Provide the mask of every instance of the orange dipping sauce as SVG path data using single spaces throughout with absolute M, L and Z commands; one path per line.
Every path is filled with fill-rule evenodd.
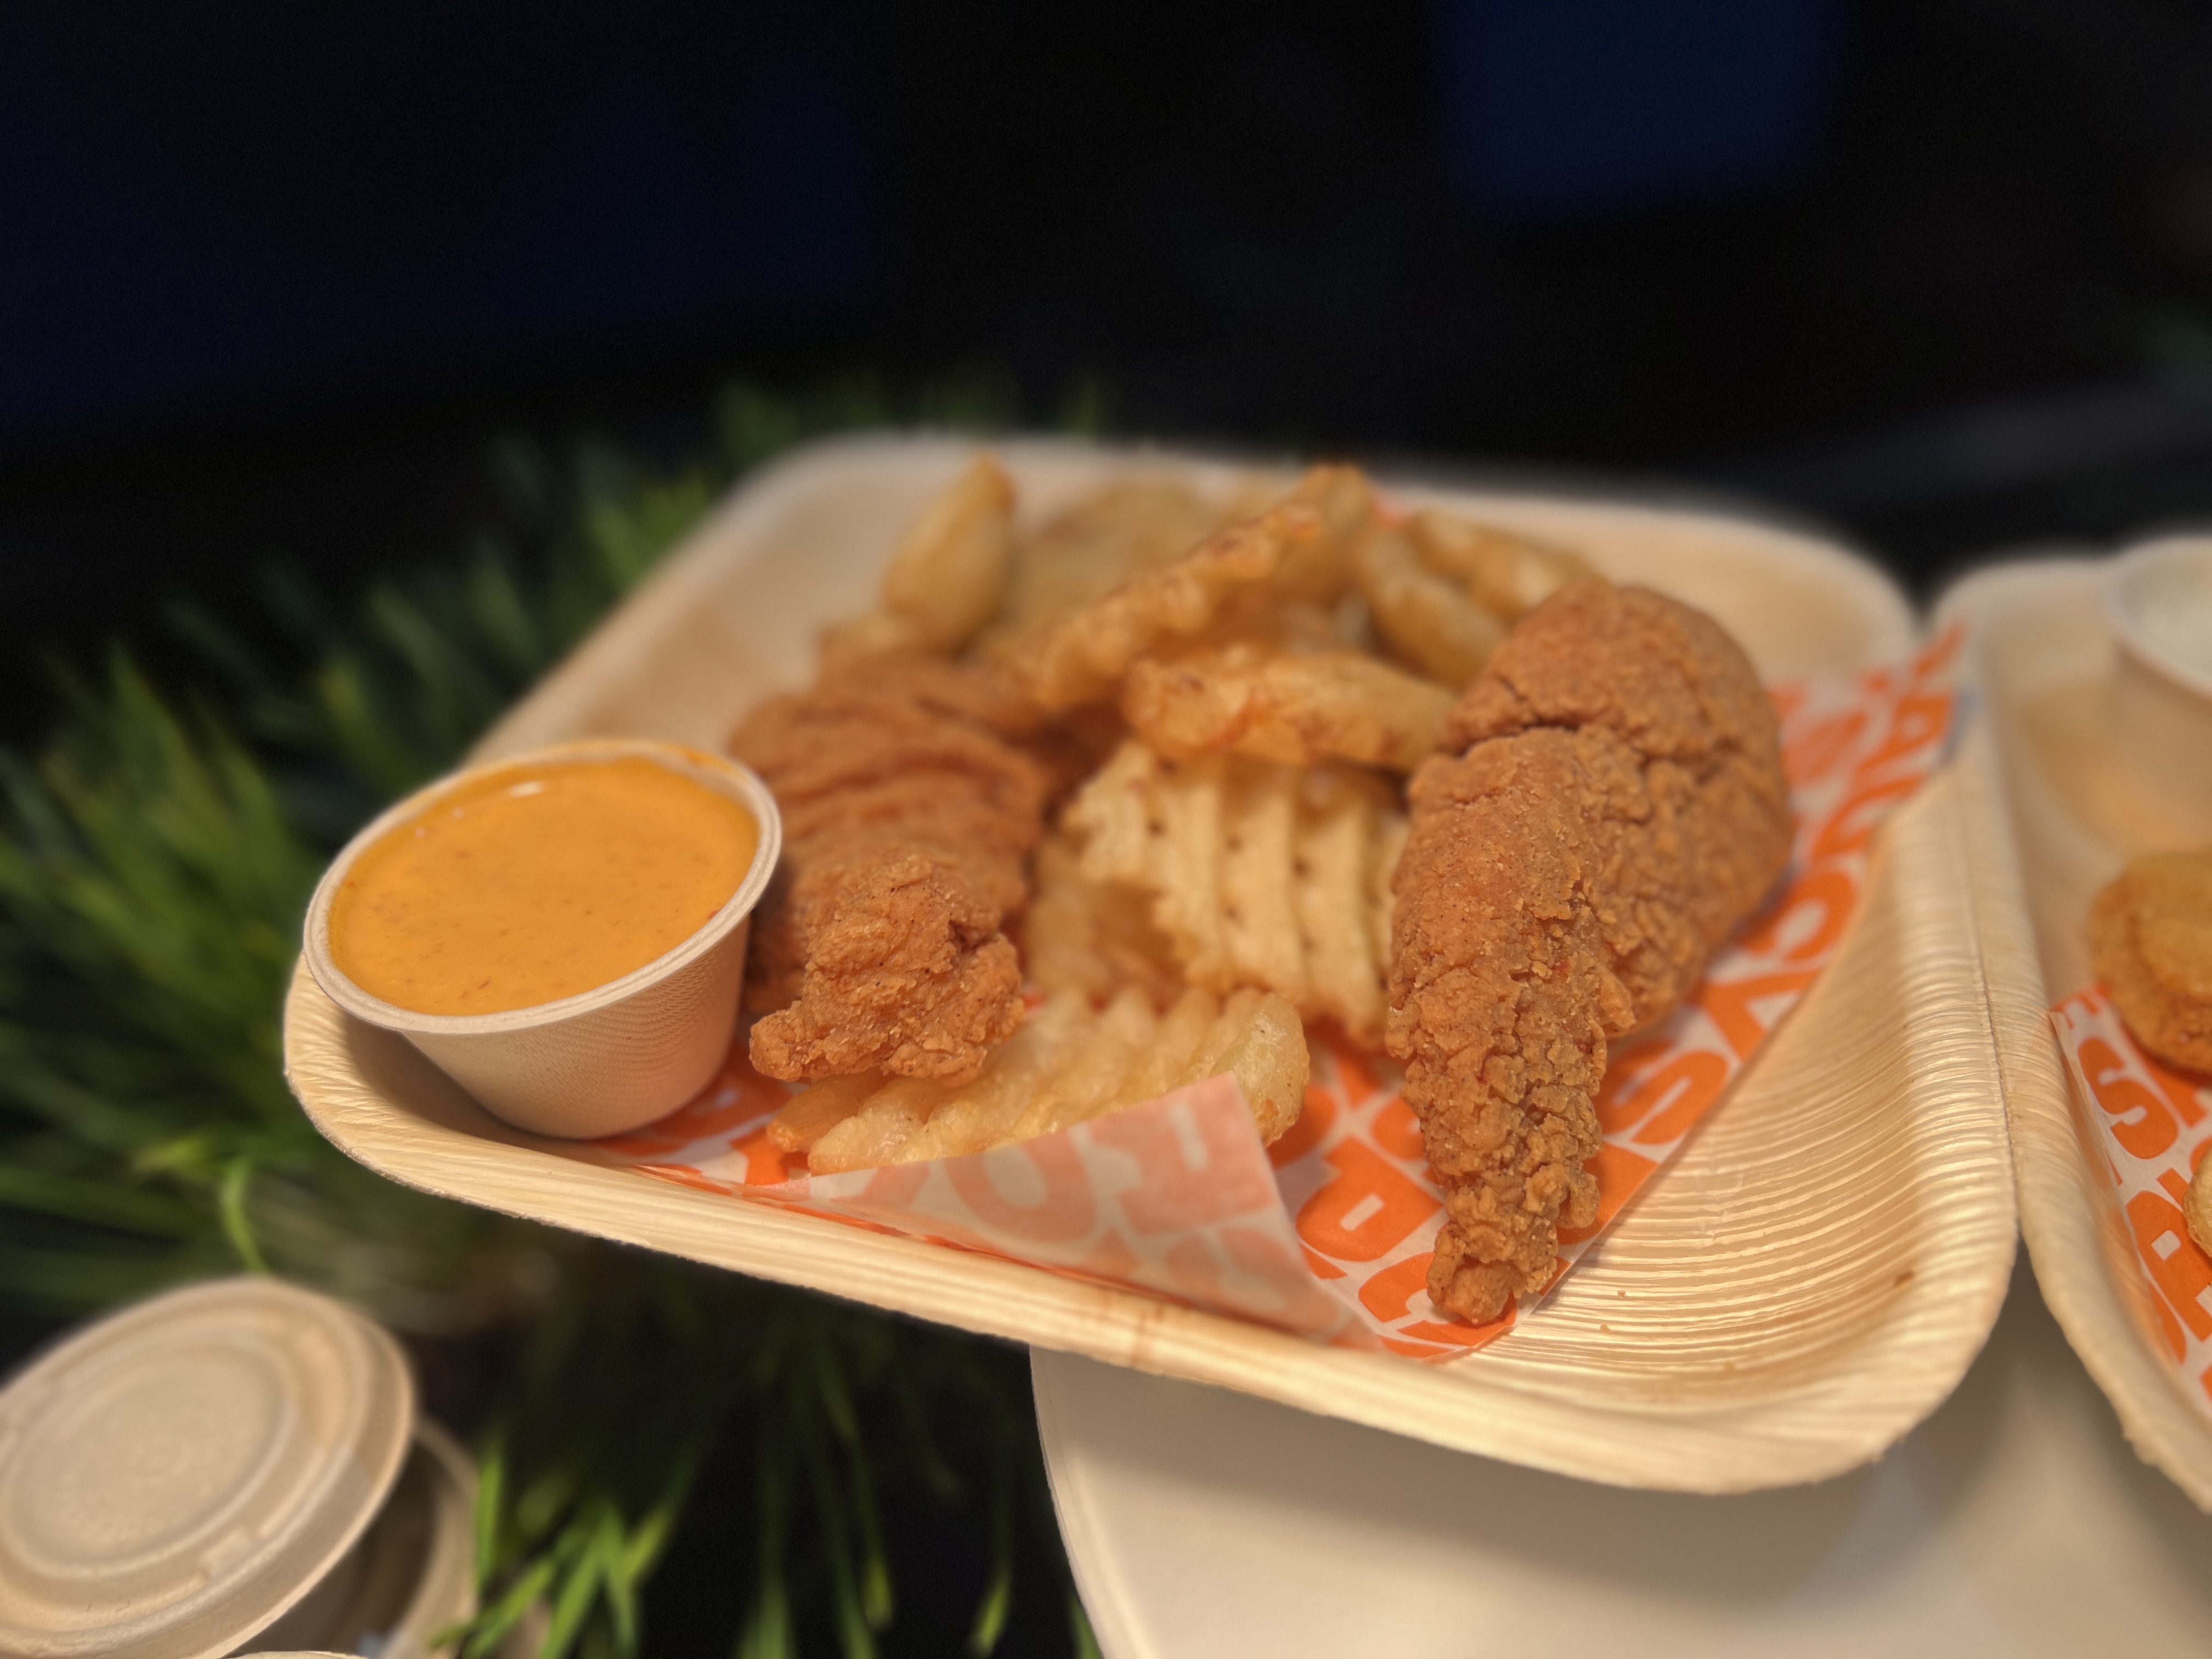
M 747 876 L 759 843 L 759 825 L 743 805 L 643 757 L 623 758 L 505 768 L 477 778 L 372 843 L 352 864 L 329 909 L 330 951 L 338 968 L 365 991 L 399 1007 L 431 1015 L 477 1015 L 529 1007 L 589 991 L 645 966 L 690 938 L 727 902 Z

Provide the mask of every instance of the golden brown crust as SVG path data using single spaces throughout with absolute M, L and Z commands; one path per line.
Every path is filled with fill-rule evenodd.
M 958 1080 L 975 1075 L 989 1048 L 1011 1034 L 1020 1019 L 1019 965 L 1002 926 L 1025 900 L 1024 862 L 1042 831 L 1043 810 L 1055 781 L 1051 768 L 1020 744 L 1036 727 L 1035 712 L 973 672 L 913 658 L 828 678 L 812 692 L 767 704 L 732 735 L 731 750 L 761 774 L 777 798 L 785 829 L 785 860 L 755 919 L 747 993 L 748 1006 L 776 1009 L 754 1026 L 752 1063 L 771 1077 L 811 1079 L 872 1070 Z
M 1466 752 L 1425 762 L 1412 784 L 1412 832 L 1396 877 L 1389 1048 L 1406 1066 L 1405 1097 L 1420 1116 L 1430 1162 L 1446 1188 L 1447 1218 L 1431 1269 L 1430 1293 L 1441 1306 L 1478 1322 L 1498 1316 L 1510 1296 L 1539 1291 L 1551 1278 L 1560 1225 L 1585 1226 L 1595 1218 L 1596 1184 L 1584 1165 L 1600 1145 L 1594 1104 L 1609 1040 L 1663 1018 L 1695 985 L 1711 950 L 1766 892 L 1787 859 L 1790 825 L 1772 710 L 1740 648 L 1708 617 L 1656 594 L 1590 581 L 1566 587 L 1529 615 L 1453 713 L 1451 745 Z
M 2212 848 L 2141 856 L 2098 896 L 2090 927 L 2096 969 L 2131 1031 L 2146 1049 L 2169 1064 L 2199 1073 L 2212 1073 Z

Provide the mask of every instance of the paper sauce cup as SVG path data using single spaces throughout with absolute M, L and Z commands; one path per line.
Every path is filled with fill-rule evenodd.
M 438 1634 L 472 1610 L 475 1470 L 453 1439 L 417 1412 L 413 1379 L 399 1346 L 382 1328 L 331 1298 L 268 1278 L 213 1279 L 155 1297 L 72 1331 L 0 1388 L 0 1652 L 53 1659 L 212 1659 L 224 1654 L 341 1650 L 426 1659 Z
M 2114 560 L 2104 591 L 2106 613 L 2119 647 L 2112 702 L 2112 738 L 2119 757 L 2147 794 L 2199 836 L 2212 836 L 2212 667 L 2205 661 L 2206 632 L 2212 632 L 2212 537 L 2165 538 L 2129 550 Z
M 676 744 L 639 739 L 600 739 L 534 750 L 452 775 L 399 803 L 362 830 L 335 859 L 313 894 L 305 924 L 305 960 L 318 985 L 342 1008 L 361 1020 L 401 1034 L 500 1119 L 533 1133 L 564 1138 L 594 1138 L 633 1130 L 672 1111 L 702 1087 L 722 1063 L 732 1038 L 751 914 L 781 854 L 781 823 L 773 795 L 756 775 L 733 760 Z M 753 815 L 760 835 L 752 864 L 734 894 L 704 926 L 663 956 L 607 984 L 556 1001 L 483 1015 L 431 1015 L 403 1008 L 365 991 L 338 968 L 331 952 L 329 916 L 334 897 L 356 859 L 386 834 L 434 809 L 447 794 L 488 772 L 624 759 L 644 758 L 740 803 Z

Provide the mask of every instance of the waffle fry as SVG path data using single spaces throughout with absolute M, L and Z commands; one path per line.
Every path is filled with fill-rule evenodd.
M 1078 990 L 1096 1002 L 1105 1002 L 1126 986 L 1135 985 L 1149 995 L 1155 1006 L 1167 1006 L 1184 988 L 1183 976 L 1169 941 L 1151 921 L 1146 904 L 1133 901 L 1127 889 L 1092 881 L 1082 873 L 1080 853 L 1066 837 L 1054 833 L 1041 844 L 1032 863 L 1033 896 L 1022 922 L 1019 941 L 1025 975 L 1043 993 Z
M 1346 767 L 1285 768 L 1224 754 L 1175 763 L 1132 739 L 1079 792 L 1065 813 L 1065 827 L 1082 842 L 1081 870 L 1090 880 L 1129 887 L 1150 897 L 1152 915 L 1191 984 L 1215 991 L 1257 985 L 1282 994 L 1304 1015 L 1334 1017 L 1356 1041 L 1379 1043 L 1385 1012 L 1383 977 L 1389 947 L 1389 878 L 1405 837 L 1405 817 L 1380 781 Z
M 781 1150 L 807 1150 L 810 1172 L 817 1174 L 974 1154 L 1009 1142 L 1058 1132 L 1225 1072 L 1236 1077 L 1263 1140 L 1273 1141 L 1297 1119 L 1309 1078 L 1310 1060 L 1297 1014 L 1283 998 L 1247 987 L 1223 998 L 1197 988 L 1188 988 L 1162 1016 L 1142 991 L 1130 986 L 1097 1012 L 1079 991 L 1061 992 L 1032 1011 L 1012 1038 L 995 1050 L 977 1078 L 951 1088 L 923 1079 L 836 1079 L 796 1095 L 770 1123 L 769 1139 Z

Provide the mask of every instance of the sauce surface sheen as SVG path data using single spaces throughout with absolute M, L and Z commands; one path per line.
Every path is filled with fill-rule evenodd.
M 499 769 L 460 787 L 371 844 L 354 862 L 330 909 L 330 950 L 339 969 L 369 994 L 414 1012 L 438 1015 L 479 1015 L 532 1006 L 589 991 L 645 966 L 696 933 L 732 896 L 752 864 L 759 826 L 741 804 L 647 759 L 627 758 Z

